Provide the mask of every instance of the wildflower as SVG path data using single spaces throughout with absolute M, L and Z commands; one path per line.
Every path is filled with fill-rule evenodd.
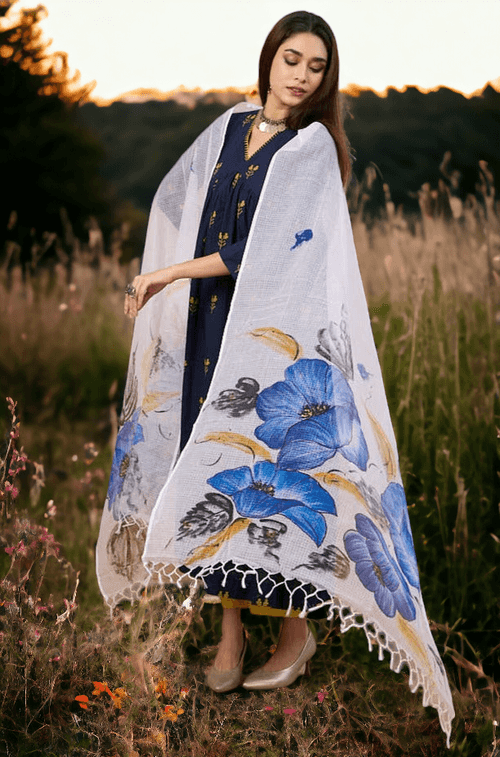
M 183 687 L 180 691 L 180 697 L 181 699 L 185 699 L 188 695 L 189 693 L 189 688 L 187 687 Z
M 11 495 L 12 499 L 18 498 L 17 497 L 19 493 L 19 489 L 8 481 L 6 481 L 4 485 L 5 492 L 9 492 Z
M 170 720 L 172 722 L 177 722 L 178 716 L 184 714 L 184 710 L 182 708 L 178 708 L 176 712 L 173 705 L 166 705 L 162 714 L 162 719 Z
M 88 442 L 84 444 L 85 457 L 84 459 L 86 464 L 88 465 L 92 463 L 95 457 L 97 457 L 99 453 L 94 443 L 92 442 Z
M 65 303 L 60 303 L 59 308 L 58 308 L 60 312 L 63 312 L 67 310 L 68 309 L 68 305 Z
M 94 681 L 93 683 L 95 688 L 92 694 L 97 697 L 100 697 L 102 693 L 108 693 L 112 697 L 112 693 L 107 684 L 108 683 Z
M 49 500 L 46 507 L 46 511 L 44 514 L 44 518 L 49 519 L 51 519 L 55 517 L 57 510 L 56 506 L 53 499 Z
M 274 707 L 270 706 L 265 706 L 264 709 L 266 711 L 273 711 L 274 709 Z
M 162 678 L 158 682 L 155 687 L 155 692 L 157 696 L 157 698 L 163 695 L 167 695 L 167 683 L 166 679 Z
M 322 703 L 324 700 L 326 696 L 326 692 L 325 691 L 321 691 L 317 693 L 317 698 L 319 703 Z
M 295 709 L 291 708 L 287 708 L 283 710 L 284 714 L 288 715 L 292 715 L 296 713 L 298 711 Z
M 75 701 L 77 701 L 82 709 L 88 709 L 88 705 L 89 701 L 88 697 L 85 695 L 78 695 L 75 697 Z
M 124 699 L 127 699 L 129 695 L 125 689 L 121 687 L 117 687 L 112 694 L 111 692 L 111 697 L 113 702 L 113 706 L 118 709 L 121 709 L 122 705 Z

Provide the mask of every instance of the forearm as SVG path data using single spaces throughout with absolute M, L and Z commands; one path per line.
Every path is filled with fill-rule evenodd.
M 171 275 L 173 280 L 188 278 L 189 279 L 217 277 L 231 275 L 218 252 L 173 265 L 167 269 Z

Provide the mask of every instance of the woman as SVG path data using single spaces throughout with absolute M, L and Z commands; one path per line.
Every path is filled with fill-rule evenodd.
M 248 690 L 288 685 L 304 672 L 316 646 L 305 616 L 320 609 L 340 613 L 342 631 L 355 624 L 364 628 L 369 641 L 389 650 L 394 670 L 407 662 L 413 686 L 423 685 L 425 700 L 436 707 L 448 736 L 453 712 L 447 680 L 428 626 L 420 593 L 415 557 L 390 420 L 353 244 L 343 188 L 349 177 L 349 155 L 339 112 L 338 57 L 334 35 L 321 17 L 299 11 L 282 18 L 270 33 L 261 52 L 259 82 L 263 110 L 241 104 L 214 122 L 163 180 L 153 203 L 142 273 L 126 288 L 125 313 L 137 318 L 125 400 L 98 548 L 98 571 L 101 588 L 109 604 L 136 597 L 148 580 L 197 586 L 223 605 L 222 638 L 206 683 L 216 691 L 229 691 L 242 683 Z M 269 661 L 242 681 L 246 643 L 240 613 L 245 606 L 255 613 L 285 615 L 277 649 Z

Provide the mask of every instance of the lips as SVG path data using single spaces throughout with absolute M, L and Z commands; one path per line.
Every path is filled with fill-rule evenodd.
M 300 88 L 290 87 L 287 88 L 291 91 L 291 93 L 297 96 L 301 96 L 305 94 L 305 90 L 304 90 Z

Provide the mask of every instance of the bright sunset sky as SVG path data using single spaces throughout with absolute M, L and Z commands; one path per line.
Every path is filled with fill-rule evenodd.
M 48 18 L 42 23 L 46 36 L 54 41 L 51 49 L 68 51 L 71 70 L 80 69 L 83 84 L 96 79 L 93 97 L 112 98 L 141 86 L 168 92 L 182 85 L 190 89 L 198 86 L 203 89 L 250 86 L 256 82 L 258 57 L 264 39 L 273 24 L 282 16 L 304 6 L 296 0 L 40 0 L 48 10 Z M 443 85 L 469 93 L 494 80 L 500 89 L 500 0 L 309 0 L 303 5 L 309 10 L 323 16 L 332 26 L 340 48 L 340 87 L 353 83 L 378 90 L 412 84 L 427 88 Z M 15 7 L 34 7 L 38 2 L 19 0 Z

